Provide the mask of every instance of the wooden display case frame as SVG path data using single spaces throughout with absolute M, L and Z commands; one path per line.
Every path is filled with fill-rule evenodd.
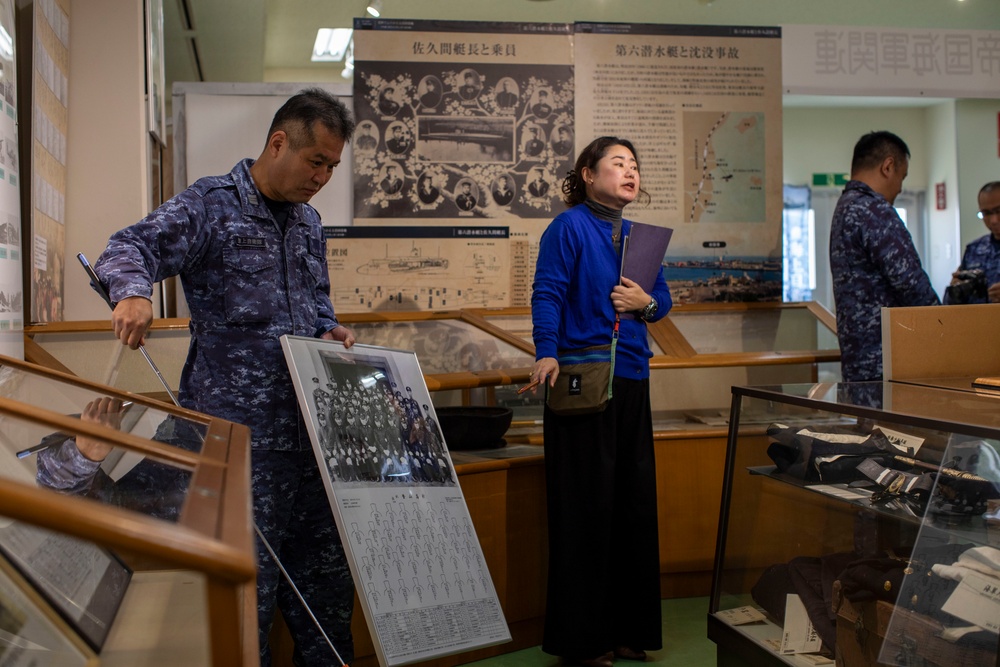
M 256 665 L 258 661 L 256 615 L 245 613 L 245 606 L 255 603 L 255 553 L 250 502 L 249 430 L 244 426 L 214 418 L 26 362 L 0 357 L 1 365 L 101 394 L 129 401 L 208 426 L 201 452 L 191 452 L 7 398 L 0 398 L 0 415 L 26 420 L 52 430 L 94 438 L 192 471 L 187 496 L 176 524 L 78 496 L 67 495 L 9 480 L 0 483 L 0 515 L 92 542 L 116 552 L 137 571 L 172 571 L 200 581 L 205 593 L 203 600 L 193 602 L 207 617 L 207 649 L 212 667 Z M 148 613 L 151 600 L 126 596 L 101 655 L 101 664 L 125 664 L 143 655 L 150 665 L 165 664 L 158 655 L 170 655 L 172 649 L 168 627 L 136 627 L 137 636 L 115 638 L 115 626 L 130 616 Z M 156 600 L 162 606 L 151 618 L 169 618 L 170 600 Z

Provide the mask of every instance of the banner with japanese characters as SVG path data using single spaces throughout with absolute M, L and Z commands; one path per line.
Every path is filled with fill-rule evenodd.
M 783 47 L 784 53 L 783 86 L 787 92 L 798 94 L 891 95 L 919 97 L 1000 98 L 1000 31 L 950 30 L 926 28 L 914 29 L 891 27 L 813 25 L 795 25 L 783 27 Z
M 631 205 L 625 210 L 628 218 L 675 229 L 663 268 L 675 302 L 781 300 L 782 210 L 781 29 L 775 28 L 577 23 L 575 29 L 574 61 L 578 99 L 577 127 L 581 136 L 609 135 L 627 137 L 635 144 L 642 167 L 642 186 L 652 197 L 649 206 Z

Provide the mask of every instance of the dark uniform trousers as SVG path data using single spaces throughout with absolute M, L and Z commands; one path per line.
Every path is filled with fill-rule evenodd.
M 612 399 L 603 413 L 558 417 L 546 407 L 544 417 L 544 441 L 549 533 L 548 593 L 543 645 L 544 652 L 572 658 L 593 658 L 619 646 L 648 650 L 662 647 L 656 485 L 648 380 L 614 379 Z
M 345 663 L 353 661 L 353 646 L 350 626 L 354 595 L 354 585 L 314 454 L 311 450 L 289 451 L 252 451 L 252 466 L 255 521 Z M 298 666 L 326 666 L 339 664 L 330 648 L 271 557 L 258 539 L 258 573 L 257 577 L 258 611 L 262 667 L 270 665 L 270 651 L 266 640 L 277 603 L 295 643 L 294 664 Z

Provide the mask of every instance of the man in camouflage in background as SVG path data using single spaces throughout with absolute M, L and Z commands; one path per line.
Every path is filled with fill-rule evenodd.
M 922 266 L 909 233 L 893 206 L 908 171 L 909 149 L 900 137 L 886 131 L 865 134 L 854 147 L 850 179 L 838 201 L 832 220 L 830 244 L 830 258 L 843 380 L 848 381 L 876 381 L 882 379 L 881 307 L 935 305 L 941 303 Z
M 113 234 L 95 268 L 115 304 L 112 320 L 116 337 L 135 350 L 141 343 L 153 319 L 151 300 L 154 283 L 179 274 L 191 313 L 191 341 L 178 392 L 182 406 L 251 427 L 254 519 L 345 662 L 354 658 L 350 624 L 353 601 L 353 584 L 279 340 L 283 334 L 338 340 L 349 348 L 355 341 L 352 331 L 337 322 L 331 301 L 321 218 L 307 202 L 328 182 L 356 125 L 345 105 L 324 90 L 308 89 L 293 96 L 275 113 L 261 157 L 240 161 L 228 175 L 203 178 L 134 225 Z M 329 647 L 258 539 L 258 613 L 262 667 L 271 664 L 267 638 L 277 603 L 294 638 L 296 665 L 336 665 Z
M 967 295 L 959 301 L 953 301 L 950 297 L 949 290 L 945 292 L 944 303 L 1000 303 L 1000 181 L 991 181 L 982 186 L 978 194 L 978 216 L 984 223 L 990 233 L 975 240 L 966 246 L 960 266 L 953 276 L 952 285 L 957 284 L 960 280 L 959 272 L 978 269 L 983 271 L 987 289 L 984 295 Z

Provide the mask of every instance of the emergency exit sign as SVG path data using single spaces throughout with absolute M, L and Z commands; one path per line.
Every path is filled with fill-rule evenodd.
M 826 187 L 845 186 L 849 179 L 849 174 L 845 173 L 814 173 L 812 176 L 812 185 L 818 187 Z

